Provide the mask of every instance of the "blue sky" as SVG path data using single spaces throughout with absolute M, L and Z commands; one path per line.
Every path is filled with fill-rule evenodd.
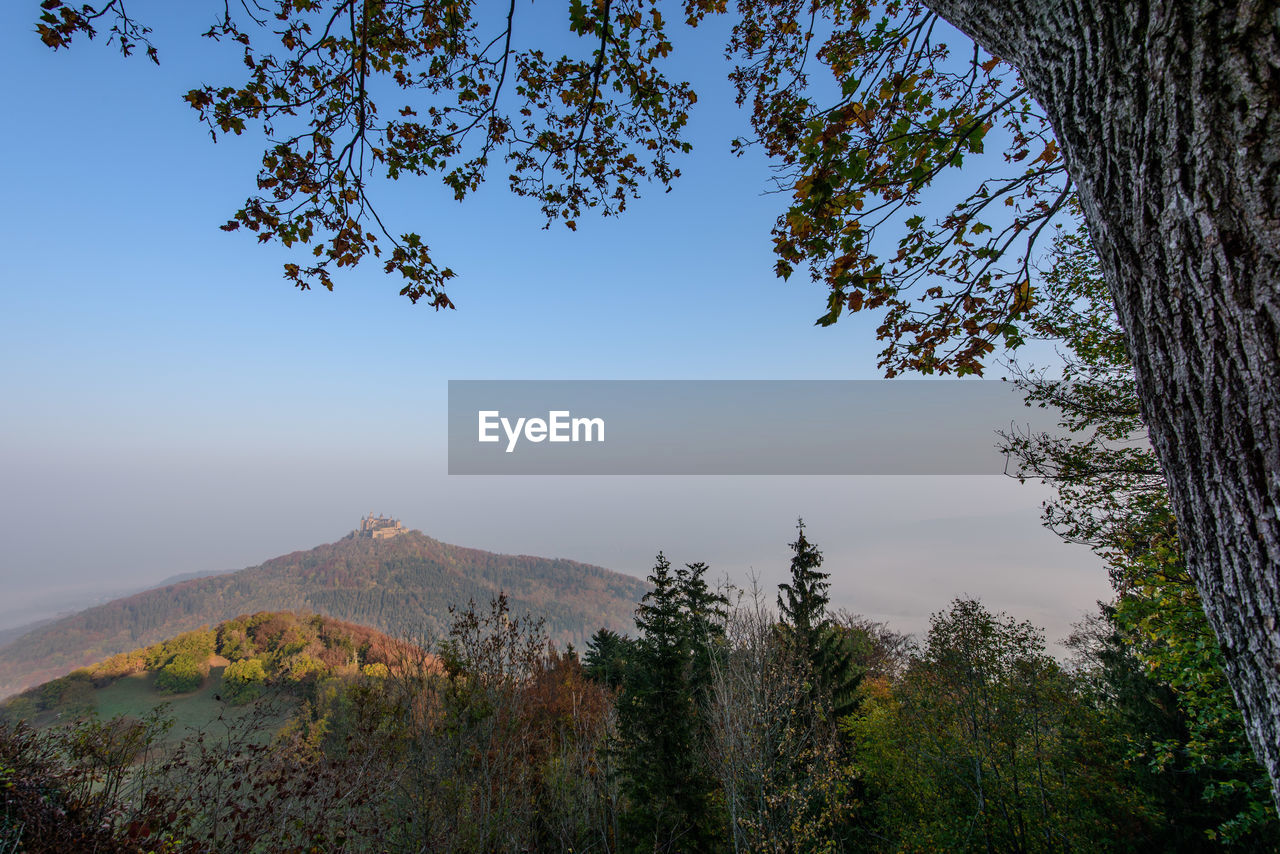
M 827 330 L 813 327 L 825 294 L 798 275 L 786 284 L 773 277 L 768 230 L 783 200 L 763 193 L 769 173 L 761 159 L 727 155 L 744 118 L 732 106 L 714 30 L 683 37 L 680 72 L 694 81 L 701 97 L 689 131 L 695 147 L 673 192 L 650 194 L 619 219 L 580 218 L 578 231 L 545 230 L 535 205 L 506 194 L 501 178 L 460 206 L 430 181 L 387 187 L 384 208 L 403 230 L 416 229 L 459 277 L 449 291 L 460 310 L 442 313 L 410 304 L 375 267 L 340 273 L 336 292 L 296 292 L 279 275 L 285 252 L 217 229 L 249 194 L 260 150 L 254 138 L 223 138 L 214 146 L 180 95 L 236 66 L 234 58 L 192 35 L 204 21 L 185 4 L 149 4 L 132 11 L 156 25 L 162 65 L 123 59 L 98 43 L 53 55 L 31 32 L 37 2 L 4 4 L 0 26 L 3 110 L 11 131 L 0 138 L 7 202 L 0 210 L 0 390 L 4 401 L 0 429 L 0 579 L 11 609 L 29 613 L 60 596 L 141 585 L 177 572 L 238 567 L 341 536 L 370 508 L 390 513 L 440 539 L 483 548 L 571 557 L 642 575 L 659 547 L 676 560 L 705 560 L 739 580 L 752 570 L 780 579 L 795 516 L 804 514 L 827 555 L 841 605 L 917 627 L 952 596 L 970 592 L 1060 632 L 1108 588 L 1102 566 L 1085 550 L 1062 545 L 1037 525 L 1042 490 L 994 478 L 449 478 L 443 465 L 446 386 L 448 379 L 856 379 L 877 377 L 872 319 L 858 316 Z

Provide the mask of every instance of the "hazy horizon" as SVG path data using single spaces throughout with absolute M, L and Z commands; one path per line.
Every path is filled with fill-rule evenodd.
M 23 519 L 21 508 L 3 507 L 6 529 L 21 519 L 30 535 L 23 547 L 9 550 L 10 560 L 31 561 L 32 572 L 6 575 L 7 601 L 37 601 L 41 594 L 79 584 L 82 591 L 143 588 L 177 574 L 246 568 L 285 553 L 340 539 L 369 511 L 386 513 L 438 540 L 488 551 L 573 559 L 643 578 L 660 549 L 674 562 L 707 561 L 713 574 L 745 587 L 753 571 L 769 589 L 785 578 L 796 516 L 804 516 L 810 536 L 825 552 L 824 568 L 831 573 L 833 606 L 887 621 L 902 631 L 918 631 L 955 596 L 978 596 L 992 607 L 1042 626 L 1053 643 L 1110 591 L 1101 562 L 1084 547 L 1065 544 L 1038 525 L 1038 500 L 1048 496 L 1045 488 L 997 477 L 452 478 L 436 476 L 437 490 L 423 490 L 388 471 L 367 470 L 364 483 L 349 486 L 364 502 L 317 498 L 264 514 L 253 506 L 222 503 L 206 488 L 193 518 L 170 519 L 165 527 L 130 526 L 130 519 L 154 519 L 159 507 L 84 507 L 81 527 L 69 516 Z M 50 548 L 69 527 L 92 535 Z M 383 501 L 373 494 L 379 484 L 387 485 Z M 701 516 L 689 516 L 689 506 L 703 507 Z
M 10 250 L 0 257 L 0 386 L 8 415 L 0 421 L 0 579 L 6 611 L 28 610 L 58 591 L 131 589 L 185 572 L 235 569 L 341 537 L 370 509 L 391 514 L 445 542 L 495 551 L 567 557 L 643 577 L 660 548 L 675 562 L 703 560 L 741 582 L 752 569 L 774 584 L 785 570 L 796 516 L 804 516 L 832 571 L 833 603 L 916 631 L 955 595 L 969 594 L 1044 627 L 1053 641 L 1110 590 L 1102 563 L 1082 547 L 1064 545 L 1038 523 L 1044 489 L 999 478 L 449 477 L 445 472 L 445 387 L 449 379 L 877 379 L 874 318 L 858 316 L 819 330 L 826 289 L 797 275 L 785 283 L 774 277 L 769 230 L 783 200 L 765 192 L 771 172 L 758 153 L 729 157 L 727 140 L 744 126 L 718 60 L 689 64 L 691 57 L 720 57 L 715 25 L 690 36 L 709 49 L 677 52 L 701 96 L 689 128 L 695 148 L 671 194 L 649 193 L 619 219 L 582 218 L 577 231 L 544 230 L 536 206 L 511 197 L 498 179 L 460 207 L 430 181 L 384 187 L 384 215 L 423 233 L 439 260 L 458 271 L 449 291 L 459 310 L 439 313 L 409 303 L 375 266 L 341 273 L 335 292 L 296 292 L 279 275 L 288 253 L 218 229 L 251 190 L 261 148 L 251 136 L 210 142 L 180 95 L 204 81 L 234 74 L 239 58 L 191 35 L 208 25 L 178 6 L 147 10 L 161 50 L 161 66 L 121 58 L 98 42 L 54 55 L 30 32 L 30 9 L 12 3 L 3 10 L 3 63 L 18 85 L 5 91 L 7 112 L 31 130 L 0 139 L 0 152 L 14 168 L 2 221 Z

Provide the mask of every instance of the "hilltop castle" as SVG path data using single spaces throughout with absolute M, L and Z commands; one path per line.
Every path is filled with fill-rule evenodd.
M 353 534 L 358 538 L 386 539 L 408 532 L 399 520 L 379 515 L 376 518 L 371 510 L 368 516 L 362 517 L 359 528 Z

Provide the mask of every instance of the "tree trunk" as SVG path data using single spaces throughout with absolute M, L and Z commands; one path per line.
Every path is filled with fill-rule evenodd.
M 1280 6 L 1273 2 L 1106 2 L 1102 0 L 929 0 L 928 5 L 995 54 L 1013 63 L 1053 123 L 1128 339 L 1145 420 L 1165 472 L 1188 563 L 1225 656 L 1227 672 L 1257 756 L 1268 771 L 1280 807 L 1280 534 L 1280 118 Z

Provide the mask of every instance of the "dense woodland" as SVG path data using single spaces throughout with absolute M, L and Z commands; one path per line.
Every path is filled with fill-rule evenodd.
M 377 628 L 396 635 L 440 635 L 448 626 L 450 604 L 487 600 L 504 590 L 514 612 L 535 614 L 545 619 L 549 634 L 558 644 L 583 643 L 595 625 L 624 631 L 644 584 L 637 578 L 568 560 L 498 554 L 444 544 L 415 531 L 382 541 L 350 537 L 306 551 L 295 552 L 238 572 L 191 580 L 116 600 L 40 627 L 0 648 L 0 696 L 16 691 L 123 652 L 246 613 L 285 610 L 323 614 Z
M 1238 713 L 1229 704 L 1212 732 L 1202 728 L 1202 694 L 1150 667 L 1152 649 L 1108 606 L 1072 639 L 1075 659 L 1064 665 L 1047 654 L 1040 631 L 968 599 L 934 614 L 928 633 L 914 641 L 878 623 L 830 611 L 821 554 L 801 528 L 792 548 L 791 580 L 774 593 L 709 587 L 705 563 L 676 567 L 659 554 L 631 637 L 601 628 L 581 653 L 551 645 L 542 622 L 512 615 L 504 596 L 454 613 L 449 631 L 431 652 L 339 621 L 267 613 L 243 617 L 109 660 L 11 700 L 0 737 L 4 798 L 0 843 L 5 851 L 796 851 L 1133 851 L 1264 850 L 1280 843 L 1265 774 L 1257 763 L 1227 761 L 1248 751 Z M 146 715 L 33 727 L 32 711 L 60 709 L 72 718 L 89 687 L 151 669 L 158 689 L 180 696 L 205 680 L 209 660 L 221 662 L 223 719 L 175 743 L 161 709 Z

